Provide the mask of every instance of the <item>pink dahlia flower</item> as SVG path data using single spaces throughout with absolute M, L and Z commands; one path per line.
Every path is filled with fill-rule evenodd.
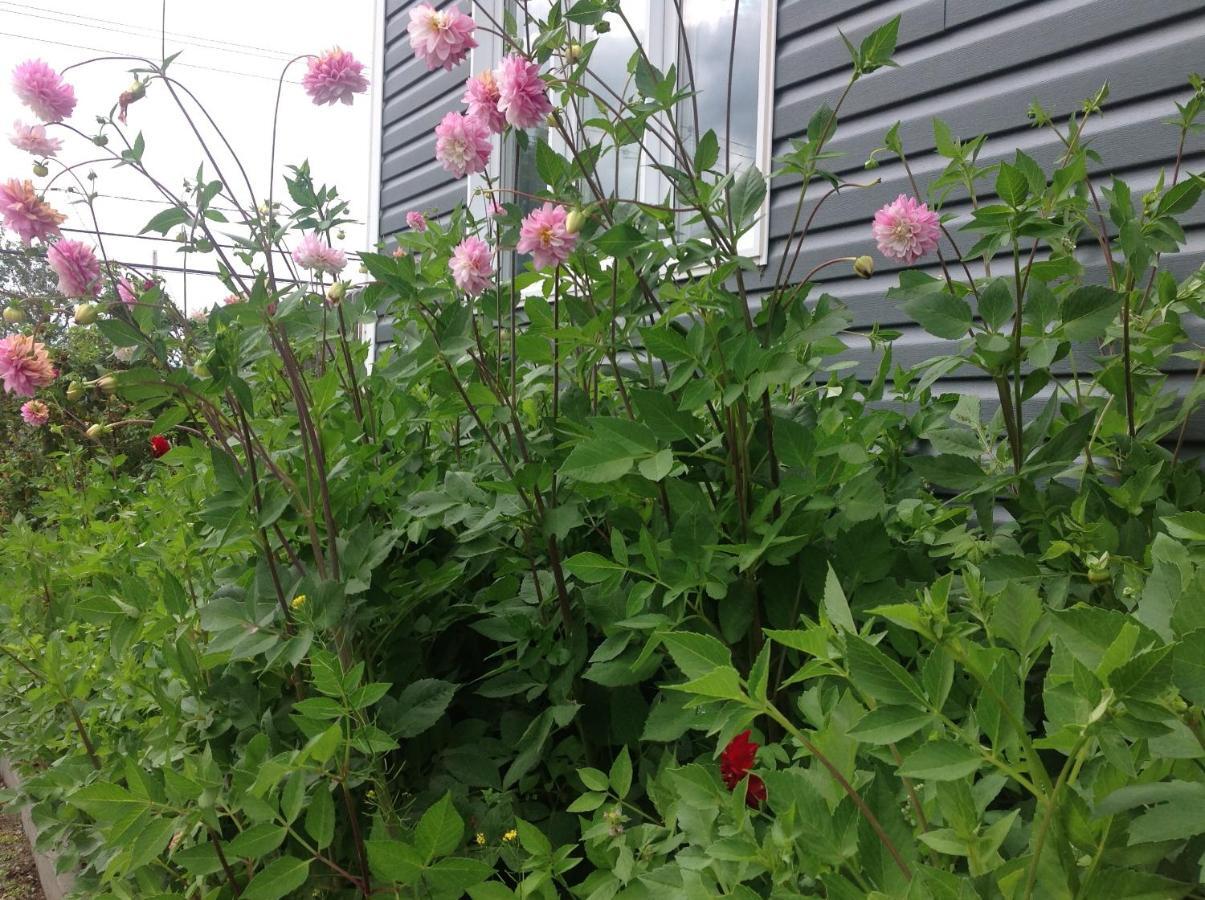
M 436 128 L 436 158 L 445 170 L 459 178 L 485 169 L 492 149 L 489 127 L 482 121 L 474 117 L 455 112 L 448 112 Z
M 43 426 L 49 421 L 50 414 L 49 409 L 45 403 L 36 399 L 25 402 L 20 409 L 20 413 L 23 420 L 26 424 L 36 428 Z
M 128 278 L 122 277 L 117 280 L 117 291 L 119 299 L 128 307 L 134 307 L 138 302 L 138 298 L 136 290 Z
M 62 149 L 62 143 L 59 139 L 48 137 L 45 126 L 38 124 L 30 125 L 15 121 L 13 131 L 9 142 L 18 149 L 40 157 L 53 157 Z
M 67 217 L 56 211 L 39 197 L 31 181 L 12 179 L 0 184 L 0 213 L 6 226 L 16 233 L 27 247 L 35 237 L 43 241 L 61 234 L 59 226 Z
M 43 122 L 56 122 L 70 117 L 77 102 L 72 86 L 63 81 L 60 75 L 44 61 L 35 59 L 21 63 L 14 69 L 12 83 L 14 91 L 19 100 L 31 109 Z
M 470 51 L 478 45 L 473 36 L 475 24 L 472 18 L 462 13 L 455 3 L 443 11 L 436 11 L 429 3 L 423 2 L 410 11 L 410 21 L 407 28 L 412 48 L 418 57 L 425 62 L 430 71 L 441 67 L 450 70 L 464 60 Z
M 488 244 L 477 236 L 471 236 L 464 239 L 453 251 L 449 265 L 456 286 L 471 296 L 478 296 L 488 285 L 493 272 L 492 253 Z
M 44 345 L 23 334 L 14 334 L 0 340 L 0 375 L 5 391 L 21 396 L 32 397 L 36 390 L 50 384 L 57 376 Z
M 506 119 L 499 107 L 500 94 L 493 70 L 486 70 L 477 75 L 467 79 L 465 92 L 461 101 L 467 105 L 468 114 L 485 122 L 492 132 L 501 133 L 506 126 Z
M 302 239 L 292 254 L 294 261 L 303 268 L 318 272 L 338 273 L 346 266 L 346 257 L 343 251 L 330 247 L 316 234 L 309 234 Z
M 499 94 L 498 108 L 504 115 L 507 122 L 519 128 L 530 128 L 540 123 L 553 108 L 548 98 L 546 85 L 540 77 L 538 65 L 519 55 L 512 55 L 503 59 L 494 74 Z
M 939 216 L 924 203 L 904 194 L 900 194 L 895 201 L 884 206 L 874 216 L 872 231 L 880 252 L 886 257 L 910 264 L 937 248 L 940 235 Z
M 223 301 L 224 305 L 229 306 L 235 305 L 243 302 L 243 298 L 237 294 L 228 294 Z
M 423 214 L 417 211 L 408 211 L 405 218 L 408 227 L 417 232 L 426 232 L 428 225 L 427 220 Z
M 353 95 L 365 92 L 370 84 L 363 74 L 364 66 L 350 53 L 336 47 L 320 55 L 309 59 L 307 71 L 302 80 L 303 88 L 316 105 L 333 104 L 338 101 L 349 106 L 353 101 Z
M 100 265 L 91 247 L 82 242 L 68 239 L 62 239 L 52 244 L 47 254 L 47 260 L 58 277 L 58 289 L 66 298 L 94 298 L 99 294 L 101 283 Z
M 546 202 L 542 208 L 533 211 L 522 221 L 517 249 L 521 253 L 532 253 L 535 268 L 543 269 L 564 263 L 572 251 L 578 239 L 578 234 L 568 232 L 566 226 L 567 212 L 564 207 Z

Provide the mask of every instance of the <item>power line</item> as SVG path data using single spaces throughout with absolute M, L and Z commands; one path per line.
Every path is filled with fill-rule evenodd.
M 0 0 L 0 6 L 13 7 L 18 9 L 4 10 L 16 15 L 24 15 L 34 18 L 47 18 L 46 14 L 61 17 L 50 21 L 69 22 L 73 19 L 84 27 L 113 31 L 118 29 L 103 28 L 99 25 L 84 25 L 85 22 L 105 24 L 149 33 L 148 37 L 157 37 L 163 34 L 180 42 L 206 49 L 220 50 L 224 52 L 246 54 L 250 51 L 257 51 L 287 60 L 301 55 L 285 51 L 181 32 L 161 30 L 117 20 L 60 11 L 50 11 L 31 5 L 4 0 Z M 136 34 L 128 30 L 120 33 Z M 17 10 L 28 10 L 32 12 L 21 12 Z
M 98 198 L 153 204 L 162 206 L 171 205 L 161 198 L 143 198 L 95 192 L 91 196 Z M 76 189 L 55 187 L 51 187 L 47 190 L 74 195 L 83 201 L 85 197 Z M 239 210 L 231 207 L 215 206 L 211 205 L 207 208 L 237 214 L 241 214 Z
M 222 271 L 165 265 L 158 263 L 154 264 L 138 263 L 120 260 L 109 259 L 108 263 L 113 266 L 122 266 L 137 271 L 149 270 L 154 271 L 163 271 L 193 275 L 203 275 L 252 279 L 256 277 L 251 273 L 223 272 Z M 0 248 L 0 254 L 25 256 L 27 252 L 19 249 Z M 292 279 L 277 277 L 276 282 L 291 284 L 303 284 L 309 282 Z M 34 254 L 40 257 L 44 254 Z
M 99 235 L 103 237 L 110 237 L 128 239 L 148 240 L 158 242 L 179 243 L 175 238 L 163 236 L 108 231 L 83 228 L 61 227 L 60 230 L 64 232 L 88 235 Z M 213 246 L 225 249 L 244 251 L 251 249 L 240 245 L 232 244 L 218 243 Z M 284 256 L 289 256 L 287 252 L 274 247 L 271 252 Z M 262 248 L 256 247 L 255 252 L 261 252 Z
M 129 55 L 122 51 L 73 43 L 45 38 L 0 31 L 0 37 L 8 37 L 25 41 L 33 41 L 109 55 L 118 56 Z M 214 66 L 206 66 L 176 61 L 173 66 L 183 67 L 205 71 L 218 72 L 243 77 L 249 77 L 269 81 L 274 83 L 278 81 L 278 77 L 232 70 Z M 286 79 L 285 83 L 296 85 L 301 85 L 299 81 Z

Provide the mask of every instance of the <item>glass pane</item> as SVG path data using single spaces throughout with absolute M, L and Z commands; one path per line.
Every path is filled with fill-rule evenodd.
M 687 139 L 687 148 L 692 154 L 698 135 L 714 129 L 719 142 L 717 169 L 736 171 L 756 163 L 759 109 L 762 23 L 764 0 L 682 0 L 683 28 L 688 47 L 679 47 L 679 79 L 687 87 L 693 74 L 696 96 L 683 102 L 677 112 L 680 129 Z M 729 62 L 733 41 L 734 11 L 736 15 L 735 53 L 732 57 L 731 112 L 729 117 Z M 696 224 L 685 229 L 692 234 L 698 234 L 704 226 Z
M 630 101 L 634 94 L 627 64 L 637 48 L 628 29 L 616 14 L 606 16 L 612 29 L 599 37 L 590 61 L 587 87 L 598 94 L 612 110 L 619 111 L 619 104 L 616 95 Z M 600 185 L 608 195 L 626 199 L 636 199 L 638 195 L 641 154 L 640 146 L 635 143 L 624 144 L 615 154 L 614 140 L 595 129 L 585 129 L 588 142 L 606 141 L 607 146 L 598 163 Z M 622 0 L 623 11 L 647 52 L 653 52 L 648 37 L 649 0 Z M 592 99 L 583 102 L 579 111 L 585 120 L 600 115 L 615 118 L 609 113 L 599 113 Z

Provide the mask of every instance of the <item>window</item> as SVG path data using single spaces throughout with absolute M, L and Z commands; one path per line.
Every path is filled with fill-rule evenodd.
M 690 151 L 699 135 L 713 129 L 721 145 L 716 168 L 736 171 L 754 164 L 767 175 L 771 164 L 774 50 L 777 2 L 765 0 L 622 0 L 622 9 L 655 66 L 664 71 L 675 64 L 684 88 L 694 82 L 695 96 L 683 102 L 675 114 Z M 598 163 L 602 190 L 616 197 L 661 203 L 669 186 L 652 163 L 673 161 L 669 151 L 654 139 L 646 139 L 644 147 L 633 144 L 607 150 Z M 612 91 L 629 98 L 634 93 L 627 65 L 636 48 L 632 36 L 618 16 L 611 15 L 611 30 L 599 36 L 590 62 L 592 88 L 605 83 Z M 529 133 L 528 147 L 520 149 L 512 142 L 494 155 L 489 176 L 496 182 L 532 194 L 540 188 L 533 161 L 537 136 L 563 152 L 557 136 L 543 126 Z M 739 251 L 764 263 L 767 257 L 769 194 L 758 223 L 740 239 Z M 483 4 L 500 23 L 507 12 L 514 16 L 525 4 L 531 17 L 542 18 L 549 12 L 550 0 L 492 0 Z M 491 35 L 474 54 L 474 72 L 495 64 L 504 53 L 502 39 Z M 682 225 L 684 233 L 701 234 L 702 224 Z M 600 134 L 585 126 L 582 133 L 587 143 Z M 582 119 L 594 116 L 594 108 L 583 104 Z M 469 180 L 470 199 L 483 182 Z M 592 28 L 582 38 L 594 39 Z M 736 53 L 732 53 L 734 25 Z M 729 58 L 734 68 L 729 79 Z

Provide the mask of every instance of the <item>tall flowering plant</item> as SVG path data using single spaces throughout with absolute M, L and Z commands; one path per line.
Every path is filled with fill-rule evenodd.
M 618 2 L 590 0 L 511 22 L 453 3 L 408 8 L 411 50 L 428 69 L 461 70 L 485 28 L 504 46 L 498 67 L 466 76 L 464 96 L 435 126 L 433 162 L 474 185 L 473 203 L 452 211 L 410 210 L 405 229 L 357 255 L 337 245 L 349 208 L 303 164 L 288 170 L 288 199 L 260 198 L 217 153 L 182 194 L 163 188 L 124 126 L 156 103 L 190 118 L 167 62 L 140 61 L 103 128 L 114 161 L 146 176 L 169 205 L 147 225 L 217 259 L 231 299 L 198 320 L 183 316 L 160 286 L 108 264 L 101 241 L 66 242 L 38 190 L 16 183 L 9 207 L 33 243 L 49 242 L 61 290 L 130 361 L 89 386 L 132 405 L 126 420 L 84 432 L 104 449 L 109 429 L 139 429 L 157 463 L 137 490 L 108 470 L 78 509 L 47 501 L 45 531 L 15 530 L 0 542 L 22 601 L 3 644 L 16 745 L 37 760 L 26 790 L 94 892 L 238 896 L 615 897 L 663 891 L 684 896 L 1189 896 L 1201 837 L 1185 810 L 1201 792 L 1200 561 L 1203 478 L 1162 440 L 1184 432 L 1189 402 L 1174 404 L 1155 373 L 1176 352 L 1200 355 L 1182 321 L 1201 306 L 1202 278 L 1175 279 L 1158 260 L 1181 244 L 1176 219 L 1199 200 L 1201 177 L 1177 170 L 1136 207 L 1119 179 L 1097 213 L 1084 134 L 1103 97 L 1065 124 L 1034 110 L 1067 151 L 1049 175 L 1024 154 L 985 164 L 981 138 L 962 142 L 937 122 L 934 149 L 949 165 L 926 192 L 894 127 L 883 141 L 898 183 L 850 247 L 813 252 L 810 232 L 829 203 L 879 186 L 832 167 L 842 106 L 863 77 L 892 65 L 898 19 L 852 42 L 848 85 L 776 162 L 776 197 L 789 216 L 766 266 L 741 251 L 767 205 L 767 173 L 730 163 L 717 130 L 696 127 L 692 67 L 659 70 Z M 914 366 L 886 328 L 854 330 L 854 311 L 823 288 L 856 278 L 895 303 L 950 351 Z M 307 59 L 303 88 L 319 106 L 356 98 L 367 76 L 357 61 L 338 49 Z M 665 195 L 653 198 L 604 173 L 625 150 L 655 161 Z M 595 59 L 605 35 L 621 28 L 636 43 L 623 84 L 601 84 Z M 38 69 L 29 89 L 52 135 L 68 109 L 63 77 Z M 995 397 L 939 395 L 940 375 L 983 368 Z M 352 329 L 379 316 L 389 339 L 369 371 Z M 1084 236 L 1112 260 L 1108 286 L 1089 283 L 1078 260 Z M 16 378 L 37 392 L 45 361 L 24 335 Z M 504 145 L 528 151 L 536 189 L 500 170 Z M 1100 374 L 1061 376 L 1082 343 L 1094 341 Z M 1177 123 L 1182 141 L 1194 135 L 1202 94 L 1197 84 Z M 75 535 L 110 548 L 63 567 Z M 217 201 L 238 211 L 219 241 Z M 1050 388 L 1037 417 L 1020 411 Z

